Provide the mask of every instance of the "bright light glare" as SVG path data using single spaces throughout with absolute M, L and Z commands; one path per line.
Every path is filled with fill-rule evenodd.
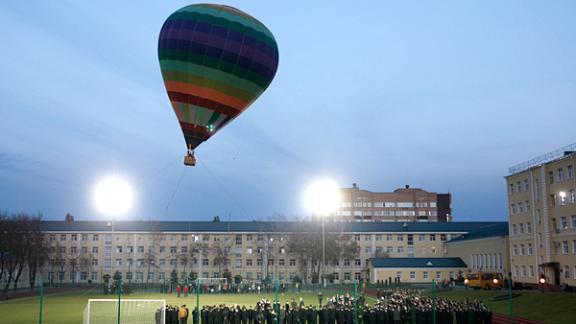
M 134 197 L 132 189 L 128 182 L 123 179 L 116 177 L 109 177 L 100 181 L 96 186 L 94 192 L 94 201 L 97 208 L 102 213 L 110 215 L 119 215 L 127 212 L 132 206 Z
M 313 182 L 307 189 L 306 194 L 306 207 L 312 212 L 318 215 L 327 215 L 338 208 L 341 200 L 339 188 L 335 181 L 324 179 Z

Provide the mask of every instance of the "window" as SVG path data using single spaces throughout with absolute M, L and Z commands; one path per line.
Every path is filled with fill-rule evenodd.
M 122 253 L 122 246 L 117 246 L 116 249 L 116 253 Z
M 296 266 L 296 260 L 294 259 L 290 259 L 289 262 L 289 266 Z
M 564 230 L 568 229 L 568 225 L 567 218 L 566 216 L 561 216 L 560 221 L 560 229 Z
M 576 240 L 573 240 L 573 254 L 575 254 L 576 256 Z
M 98 241 L 99 239 L 99 235 L 98 234 L 94 234 L 93 237 L 93 241 Z
M 144 246 L 138 246 L 137 248 L 137 252 L 140 253 L 144 253 Z
M 391 255 L 393 252 L 393 246 L 387 246 L 387 250 L 386 251 L 388 255 Z
M 532 233 L 532 227 L 530 222 L 527 222 L 526 225 L 526 231 L 528 234 Z
M 528 248 L 527 253 L 528 255 L 532 255 L 533 254 L 532 243 L 528 243 Z
M 520 244 L 520 255 L 523 255 L 521 256 L 525 255 L 525 246 L 524 244 Z
M 387 234 L 386 237 L 387 242 L 388 241 L 392 241 L 392 234 Z
M 356 234 L 355 236 L 354 234 L 354 240 L 356 241 L 360 241 L 360 235 Z
M 511 204 L 511 214 L 513 215 L 517 213 L 516 204 Z
M 94 266 L 98 266 L 98 259 L 92 259 L 91 261 L 91 265 Z
M 529 189 L 529 183 L 528 179 L 525 179 L 523 183 L 524 185 L 523 191 L 524 190 L 526 193 Z
M 509 186 L 510 188 L 510 193 L 511 195 L 514 194 L 515 190 L 514 189 L 514 184 L 512 183 L 511 182 Z
M 65 241 L 66 239 L 66 234 L 61 234 L 60 237 L 60 241 Z
M 171 246 L 170 249 L 170 253 L 177 253 L 177 247 L 175 246 Z
M 438 271 L 437 270 L 435 278 L 438 280 L 441 279 L 441 273 L 442 272 Z
M 569 250 L 568 241 L 563 241 L 562 244 L 562 254 L 568 254 L 569 252 Z
M 397 237 L 397 241 L 403 241 L 403 235 L 402 234 L 398 234 Z
M 518 248 L 516 244 L 514 245 L 513 246 L 513 256 L 516 256 L 518 253 Z
M 411 271 L 410 274 L 410 278 L 411 280 L 415 280 L 416 276 L 415 271 Z
M 573 189 L 572 188 L 569 192 L 570 198 L 569 197 L 569 202 L 572 204 L 576 203 L 576 191 Z
M 524 228 L 523 223 L 520 223 L 518 226 L 519 232 L 520 234 L 524 234 Z
M 159 251 L 159 253 L 165 253 L 166 251 L 166 247 L 164 246 L 160 246 Z
M 344 259 L 344 266 L 350 266 L 350 259 Z
M 517 235 L 518 231 L 517 230 L 517 226 L 516 224 L 512 224 L 512 231 L 513 235 Z
M 436 235 L 434 234 L 430 234 L 430 241 L 435 241 L 436 239 Z
M 365 236 L 365 241 L 371 241 L 372 239 L 372 235 L 368 234 L 366 235 Z
M 423 279 L 429 279 L 429 276 L 428 271 L 424 271 L 423 274 Z
M 556 196 L 555 194 L 551 194 L 550 197 L 550 206 L 552 207 L 556 206 Z
M 569 279 L 570 277 L 570 273 L 569 266 L 565 266 L 564 269 L 564 277 L 565 279 Z
M 369 247 L 365 247 L 365 253 L 370 254 L 372 253 L 372 248 L 370 245 Z
M 349 281 L 351 279 L 351 275 L 350 272 L 345 272 L 344 275 L 344 280 Z
M 560 169 L 557 169 L 557 178 L 559 182 L 563 181 L 564 179 L 564 173 L 562 168 L 558 168 Z
M 570 165 L 568 166 L 567 167 L 567 177 L 568 179 L 572 179 L 574 176 L 574 172 L 573 167 L 574 166 Z
M 521 202 L 519 202 L 518 205 L 518 209 L 519 213 L 523 213 L 524 211 L 524 204 Z
M 397 253 L 403 253 L 403 246 L 398 246 L 397 249 Z
M 382 241 L 382 235 L 378 234 L 379 235 L 375 235 L 375 240 L 378 241 Z
M 549 171 L 548 174 L 548 182 L 549 184 L 553 184 L 554 182 L 554 175 L 552 171 Z
M 423 234 L 419 234 L 418 240 L 420 241 L 424 241 L 425 239 L 425 235 Z
M 94 254 L 98 254 L 98 247 L 92 247 L 92 253 Z
M 361 260 L 359 259 L 355 259 L 355 266 L 361 266 Z
M 526 212 L 530 212 L 531 208 L 531 206 L 530 201 L 525 201 L 525 204 Z
M 72 234 L 71 237 L 71 241 L 77 241 L 77 234 Z

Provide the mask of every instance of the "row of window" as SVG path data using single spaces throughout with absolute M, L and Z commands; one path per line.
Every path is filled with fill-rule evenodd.
M 533 255 L 533 250 L 532 243 L 525 244 L 521 243 L 523 244 L 514 244 L 513 246 L 512 255 L 514 256 L 518 256 L 516 255 L 522 256 L 526 255 L 529 256 Z
M 570 224 L 567 216 L 561 216 L 560 218 L 560 222 L 558 223 L 556 217 L 552 218 L 552 229 L 556 231 L 568 230 L 570 227 L 574 229 L 576 229 L 576 215 L 572 215 L 571 217 L 570 215 Z
M 358 201 L 353 203 L 344 201 L 341 203 L 341 207 L 357 207 L 368 208 L 372 207 L 379 208 L 411 208 L 415 207 L 420 208 L 436 208 L 438 203 L 434 202 L 415 202 L 417 203 L 409 202 L 374 202 Z
M 563 168 L 559 168 L 554 171 L 549 171 L 548 174 L 548 184 L 552 184 L 556 182 L 561 182 L 567 180 L 573 179 L 574 177 L 574 170 L 572 165 L 568 165 L 566 169 L 566 173 L 565 173 Z
M 554 254 L 558 254 L 560 253 L 564 255 L 570 254 L 569 247 L 569 243 L 568 239 L 563 241 L 554 241 L 553 244 L 553 250 Z M 572 254 L 576 255 L 576 240 L 572 240 Z
M 492 253 L 488 254 L 472 254 L 470 257 L 470 262 L 473 269 L 503 269 L 503 260 L 502 253 Z
M 156 235 L 147 235 L 149 241 L 155 240 L 162 241 L 173 241 L 182 241 L 186 241 L 190 238 L 191 241 L 210 241 L 210 235 L 206 234 L 202 235 L 186 234 L 182 234 L 178 235 L 174 234 L 164 235 Z M 59 234 L 58 236 L 55 234 L 50 234 L 48 238 L 50 242 L 55 242 L 59 236 L 59 241 L 78 241 L 80 237 L 82 241 L 89 241 L 90 237 L 89 234 Z M 250 234 L 245 234 L 245 241 L 252 241 L 255 239 L 258 241 L 265 241 L 265 235 L 261 234 L 254 235 Z M 134 235 L 123 235 L 115 234 L 116 241 L 119 241 L 123 238 L 129 238 Z M 242 244 L 243 238 L 242 234 L 235 235 L 236 244 Z M 91 241 L 100 241 L 100 234 L 91 234 Z M 112 242 L 112 234 L 105 234 L 105 242 Z M 213 241 L 220 241 L 222 235 L 213 235 Z M 138 241 L 143 241 L 143 236 L 138 234 L 135 239 Z M 284 237 L 280 237 L 279 240 L 283 241 Z M 230 237 L 223 237 L 226 240 Z
M 437 234 L 418 234 L 418 241 L 426 241 L 428 236 L 428 240 L 432 241 L 436 241 Z M 373 241 L 373 237 L 375 241 L 382 241 L 385 235 L 379 234 L 374 235 L 368 234 L 364 236 L 364 241 Z M 415 234 L 396 234 L 396 241 L 404 241 L 404 235 L 410 243 L 412 240 L 413 242 Z M 386 241 L 393 241 L 394 237 L 394 234 L 385 234 Z M 445 241 L 449 239 L 449 235 L 445 234 L 440 234 L 440 240 Z M 354 234 L 354 241 L 361 241 L 361 234 Z
M 530 212 L 531 208 L 530 201 L 526 200 L 528 201 L 523 202 L 519 202 L 516 204 L 511 204 L 511 215 L 514 215 L 518 213 Z
M 562 191 L 557 194 L 551 194 L 550 197 L 550 207 L 561 206 L 563 206 L 569 203 L 572 204 L 576 203 L 576 190 L 572 189 L 570 189 L 568 193 Z
M 512 224 L 512 235 L 521 235 L 525 233 L 527 234 L 531 234 L 532 232 L 532 226 L 531 222 L 525 222 L 527 223 Z
M 428 280 L 430 279 L 430 275 L 429 271 L 423 271 L 422 274 L 421 278 L 417 278 L 416 273 L 416 271 L 410 271 L 409 275 L 409 279 L 412 280 L 420 280 L 418 279 Z M 436 271 L 435 274 L 435 279 L 438 280 L 444 279 L 442 278 L 442 274 L 440 271 Z M 402 272 L 398 271 L 395 276 L 401 280 L 402 280 Z M 449 278 L 451 279 L 455 279 L 454 275 L 455 275 L 453 271 L 449 271 Z

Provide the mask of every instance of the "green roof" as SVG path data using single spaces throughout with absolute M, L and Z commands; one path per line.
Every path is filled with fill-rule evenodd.
M 374 258 L 370 259 L 373 268 L 378 268 L 466 268 L 467 266 L 461 258 L 457 257 L 450 257 L 448 258 Z
M 112 232 L 113 228 L 117 232 L 176 232 L 205 233 L 230 232 L 249 232 L 253 233 L 260 232 L 267 233 L 271 232 L 280 233 L 300 231 L 318 232 L 321 225 L 317 222 L 277 222 L 243 221 L 223 222 L 201 221 L 117 221 L 113 222 L 101 221 L 43 221 L 41 226 L 44 231 L 63 232 Z M 406 223 L 400 222 L 326 222 L 326 232 L 365 233 L 393 232 L 398 233 L 468 233 L 480 230 L 490 230 L 495 227 L 507 225 L 507 222 L 450 222 L 446 223 L 434 222 L 410 222 Z
M 507 221 L 502 223 L 496 223 L 490 226 L 487 226 L 472 230 L 468 233 L 451 240 L 447 243 L 465 241 L 479 239 L 495 237 L 503 237 L 509 235 L 509 230 Z

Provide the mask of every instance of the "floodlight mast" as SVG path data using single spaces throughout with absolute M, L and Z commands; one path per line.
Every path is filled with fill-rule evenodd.
M 325 218 L 327 217 L 337 209 L 340 203 L 340 193 L 338 185 L 333 180 L 323 179 L 314 182 L 308 187 L 307 194 L 307 204 L 313 215 L 319 216 L 321 219 L 322 235 L 322 258 L 320 268 L 320 274 L 324 288 L 326 286 L 325 271 L 324 267 L 326 266 L 325 251 Z

